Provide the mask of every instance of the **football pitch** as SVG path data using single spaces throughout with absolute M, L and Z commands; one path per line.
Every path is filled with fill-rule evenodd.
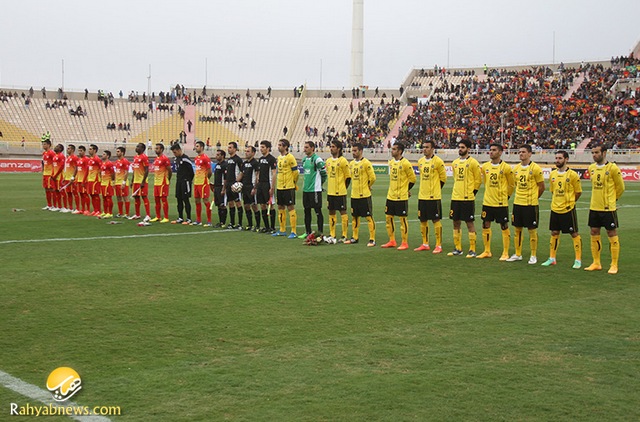
M 303 246 L 301 241 L 255 233 L 166 224 L 139 227 L 132 221 L 109 225 L 106 220 L 39 210 L 45 203 L 39 175 L 0 174 L 0 310 L 0 371 L 45 390 L 47 375 L 59 366 L 74 368 L 82 377 L 82 390 L 72 400 L 79 405 L 120 406 L 122 415 L 109 418 L 126 421 L 352 421 L 639 420 L 640 383 L 640 283 L 640 184 L 627 183 L 619 208 L 621 254 L 619 275 L 607 275 L 610 255 L 604 239 L 603 271 L 592 273 L 572 269 L 573 251 L 569 235 L 562 235 L 557 266 L 527 265 L 529 246 L 525 230 L 524 262 L 498 262 L 502 242 L 498 225 L 493 224 L 493 258 L 482 260 L 445 256 L 453 248 L 451 222 L 444 219 L 443 254 L 366 247 L 368 231 L 363 223 L 358 245 Z M 378 246 L 387 241 L 383 206 L 389 177 L 379 176 L 373 193 Z M 584 193 L 577 206 L 583 245 L 583 266 L 591 264 L 587 218 L 591 184 L 583 181 Z M 549 252 L 549 191 L 541 199 L 538 262 L 545 261 Z M 38 405 L 37 401 L 0 386 L 0 421 L 9 419 L 10 403 Z M 420 246 L 417 185 L 410 201 L 410 247 Z M 301 194 L 298 190 L 298 233 L 304 232 Z M 448 179 L 443 200 L 444 211 L 449 209 L 451 183 Z M 176 218 L 175 200 L 171 197 L 170 218 Z M 463 247 L 468 248 L 468 234 L 463 228 Z M 482 207 L 480 199 L 476 200 L 476 215 Z

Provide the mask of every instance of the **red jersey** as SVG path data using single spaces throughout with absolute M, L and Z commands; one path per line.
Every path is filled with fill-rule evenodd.
M 123 181 L 128 187 L 128 177 L 127 177 L 130 167 L 130 163 L 127 159 L 123 157 L 123 158 L 119 159 L 114 163 L 115 173 L 115 181 L 116 185 L 122 185 Z
M 154 186 L 161 186 L 169 184 L 169 175 L 171 172 L 171 163 L 167 156 L 163 154 L 155 158 L 153 163 L 154 179 Z
M 139 154 L 134 157 L 133 161 L 132 166 L 134 177 L 133 183 L 142 183 L 145 173 L 145 169 L 149 167 L 149 162 L 148 158 L 146 154 Z
M 211 169 L 211 160 L 207 155 L 203 153 L 195 158 L 195 174 L 193 182 L 194 186 L 199 185 L 197 186 L 208 184 L 209 180 L 208 176 Z
M 43 152 L 42 158 L 43 164 L 43 175 L 46 176 L 51 176 L 53 173 L 53 167 L 52 163 L 54 158 L 57 154 L 52 150 L 50 148 L 50 150 Z
M 88 158 L 85 156 L 81 158 L 77 157 L 76 163 L 77 167 L 76 180 L 77 182 L 84 183 L 86 180 L 87 176 L 87 172 Z
M 114 164 L 110 161 L 103 161 L 100 167 L 100 171 L 101 181 L 102 186 L 108 186 L 112 185 L 112 182 L 115 175 Z
M 55 154 L 55 155 L 52 160 L 52 177 L 57 180 L 60 180 L 63 173 L 64 168 L 66 159 L 63 153 L 58 153 L 60 154 Z
M 96 156 L 92 157 L 87 157 L 87 176 L 86 181 L 89 182 L 100 181 L 100 170 L 102 163 L 101 159 Z
M 70 154 L 66 159 L 65 164 L 64 176 L 64 180 L 70 180 L 75 174 L 76 173 L 78 157 L 74 154 Z

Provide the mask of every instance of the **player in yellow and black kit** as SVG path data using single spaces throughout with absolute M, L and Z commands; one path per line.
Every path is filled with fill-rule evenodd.
M 350 183 L 349 163 L 342 153 L 343 146 L 341 141 L 337 140 L 332 140 L 330 144 L 331 157 L 326 160 L 325 166 L 328 180 L 327 187 L 327 199 L 329 214 L 329 225 L 330 233 L 329 237 L 332 241 L 336 239 L 336 230 L 337 222 L 336 211 L 339 211 L 341 215 L 342 231 L 341 237 L 336 241 L 343 244 L 347 239 L 348 225 L 347 204 L 347 189 Z
M 291 232 L 288 239 L 297 239 L 296 229 L 297 221 L 297 217 L 295 209 L 295 194 L 299 173 L 298 167 L 295 158 L 289 151 L 290 143 L 285 139 L 281 139 L 278 143 L 278 148 L 280 155 L 277 159 L 277 191 L 276 195 L 278 210 L 278 216 L 280 227 L 279 231 L 272 234 L 272 236 L 286 236 L 286 211 L 288 209 L 291 228 Z
M 426 251 L 430 250 L 429 241 L 429 220 L 433 221 L 436 243 L 433 253 L 438 254 L 442 252 L 442 226 L 441 219 L 442 217 L 441 190 L 446 181 L 446 171 L 443 160 L 439 157 L 435 155 L 435 143 L 431 140 L 427 140 L 422 143 L 424 157 L 423 155 L 418 162 L 418 167 L 420 175 L 420 183 L 418 207 L 418 215 L 420 222 L 422 240 L 422 244 L 413 251 Z
M 567 166 L 569 155 L 566 151 L 557 151 L 555 155 L 555 164 L 557 168 L 550 173 L 551 209 L 549 228 L 551 230 L 550 249 L 550 258 L 540 265 L 547 267 L 556 264 L 556 256 L 560 240 L 559 236 L 561 232 L 570 234 L 572 238 L 575 254 L 575 260 L 572 268 L 577 269 L 581 268 L 581 261 L 582 247 L 581 238 L 578 232 L 578 223 L 575 205 L 582 193 L 582 189 L 579 175 L 573 170 L 569 169 Z
M 408 249 L 408 224 L 407 220 L 408 208 L 408 199 L 410 195 L 410 190 L 416 182 L 416 176 L 412 166 L 408 160 L 403 157 L 404 144 L 397 142 L 391 148 L 392 159 L 389 162 L 390 185 L 389 186 L 385 210 L 386 218 L 386 226 L 389 237 L 389 242 L 381 246 L 384 248 L 392 248 L 397 246 L 395 238 L 395 233 L 394 216 L 399 216 L 401 227 L 401 234 L 402 242 L 397 250 L 404 250 Z
M 506 261 L 509 257 L 510 235 L 508 224 L 509 219 L 508 204 L 508 200 L 514 190 L 514 179 L 511 167 L 501 159 L 503 148 L 501 144 L 491 144 L 489 152 L 490 160 L 482 165 L 481 170 L 482 180 L 485 186 L 482 211 L 483 229 L 482 233 L 484 246 L 484 252 L 476 257 L 480 259 L 492 257 L 491 248 L 491 223 L 495 221 L 499 223 L 502 231 L 503 249 L 500 261 Z
M 351 191 L 352 237 L 344 243 L 346 244 L 353 244 L 358 243 L 359 238 L 360 218 L 363 217 L 367 219 L 369 232 L 369 240 L 366 246 L 371 247 L 376 246 L 375 237 L 375 222 L 372 215 L 372 203 L 371 188 L 376 180 L 376 176 L 370 161 L 363 157 L 363 144 L 355 144 L 351 147 L 354 160 L 349 163 L 349 167 L 352 180 Z
M 481 184 L 481 179 L 480 166 L 477 160 L 469 155 L 471 146 L 470 141 L 464 140 L 458 144 L 458 149 L 459 158 L 453 161 L 452 165 L 453 171 L 453 186 L 449 216 L 453 221 L 453 230 L 454 250 L 446 255 L 451 256 L 459 256 L 463 255 L 462 248 L 462 239 L 461 222 L 465 221 L 468 229 L 470 248 L 466 258 L 476 258 L 476 232 L 474 224 L 475 216 L 475 196 Z
M 611 255 L 611 264 L 608 274 L 618 274 L 618 261 L 620 250 L 620 245 L 617 232 L 618 224 L 616 201 L 621 197 L 625 189 L 622 175 L 620 170 L 615 163 L 611 163 L 606 160 L 607 147 L 603 145 L 594 147 L 591 152 L 595 162 L 588 167 L 592 184 L 592 195 L 591 199 L 588 224 L 591 232 L 591 250 L 594 262 L 584 270 L 589 271 L 602 270 L 600 257 L 602 248 L 601 235 L 601 226 L 606 229 L 609 240 Z
M 510 257 L 506 262 L 522 261 L 523 228 L 527 226 L 530 240 L 530 257 L 528 264 L 533 265 L 537 263 L 537 255 L 538 235 L 537 230 L 539 223 L 539 197 L 543 194 L 545 187 L 542 169 L 535 162 L 531 161 L 532 149 L 530 145 L 522 145 L 519 149 L 519 153 L 520 163 L 513 169 L 515 184 L 516 182 L 515 195 L 512 216 L 512 223 L 515 233 L 515 254 Z

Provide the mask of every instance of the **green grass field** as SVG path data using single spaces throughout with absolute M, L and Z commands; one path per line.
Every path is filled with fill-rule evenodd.
M 609 252 L 603 251 L 604 272 L 592 273 L 571 269 L 573 254 L 569 235 L 563 235 L 556 267 L 527 266 L 528 236 L 525 240 L 525 262 L 498 262 L 501 238 L 494 224 L 494 259 L 477 260 L 353 245 L 302 246 L 302 242 L 260 234 L 157 224 L 142 229 L 129 220 L 115 226 L 94 218 L 41 211 L 44 201 L 39 175 L 0 175 L 0 277 L 2 288 L 0 299 L 0 370 L 44 389 L 47 375 L 58 366 L 69 366 L 80 372 L 84 389 L 72 400 L 82 405 L 116 405 L 122 408 L 122 421 L 206 421 L 229 420 L 272 421 L 380 421 L 471 420 L 478 421 L 639 420 L 637 398 L 640 391 L 640 314 L 638 310 L 640 257 L 640 185 L 630 184 L 619 204 L 621 254 L 619 275 L 608 276 Z M 381 176 L 376 186 L 374 205 L 379 245 L 387 240 L 383 214 L 387 177 Z M 584 183 L 585 192 L 578 205 L 586 266 L 590 263 L 587 217 L 590 185 Z M 539 262 L 548 258 L 548 191 L 541 204 Z M 0 421 L 8 418 L 10 403 L 38 403 L 0 386 Z M 410 247 L 420 244 L 415 195 L 411 202 Z M 452 250 L 451 222 L 444 220 L 444 250 Z M 450 182 L 442 205 L 448 210 Z M 465 229 L 462 245 L 469 246 Z M 365 224 L 360 238 L 368 236 Z M 301 205 L 298 224 L 303 224 Z

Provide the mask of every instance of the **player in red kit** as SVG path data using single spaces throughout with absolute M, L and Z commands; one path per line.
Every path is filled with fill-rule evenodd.
M 135 199 L 135 214 L 128 219 L 140 219 L 140 203 L 142 198 L 145 207 L 146 217 L 149 217 L 150 211 L 150 206 L 148 198 L 148 187 L 147 180 L 149 172 L 149 160 L 146 154 L 144 154 L 146 147 L 144 143 L 138 143 L 135 149 L 136 153 L 133 160 L 132 167 L 132 188 L 133 192 L 132 195 Z
M 79 207 L 79 195 L 76 190 L 75 181 L 77 170 L 77 157 L 75 154 L 75 147 L 72 143 L 67 146 L 67 156 L 65 161 L 65 165 L 63 177 L 63 184 L 61 188 L 61 192 L 63 197 L 64 207 L 64 212 L 75 212 Z M 76 206 L 74 207 L 74 198 Z
M 115 173 L 114 164 L 110 161 L 111 151 L 105 150 L 102 155 L 102 163 L 100 168 L 101 188 L 101 192 L 103 200 L 103 212 L 101 215 L 102 218 L 112 218 L 113 216 L 112 212 L 113 208 L 113 196 L 114 192 L 113 185 L 115 178 Z
M 155 152 L 157 156 L 153 162 L 154 180 L 154 197 L 156 217 L 150 220 L 152 222 L 169 223 L 168 212 L 168 199 L 169 185 L 172 173 L 171 170 L 171 163 L 169 159 L 164 153 L 164 145 L 158 142 L 155 146 Z M 161 220 L 161 210 L 162 210 L 164 216 Z
M 210 192 L 209 180 L 212 174 L 210 158 L 204 153 L 205 145 L 203 141 L 197 141 L 195 145 L 195 150 L 197 155 L 194 161 L 195 163 L 195 174 L 193 182 L 194 190 L 194 195 L 196 206 L 196 220 L 195 225 L 201 224 L 201 220 L 202 202 L 204 202 L 207 219 L 207 225 L 211 226 Z
M 116 155 L 117 159 L 114 164 L 115 172 L 115 193 L 117 198 L 118 210 L 117 218 L 128 216 L 130 211 L 128 174 L 131 166 L 129 161 L 125 158 L 126 150 L 123 146 L 116 149 Z
M 86 187 L 87 193 L 90 197 L 94 212 L 92 214 L 89 210 L 85 211 L 85 215 L 100 216 L 101 214 L 100 193 L 100 168 L 102 164 L 101 159 L 97 156 L 98 148 L 95 144 L 91 144 L 89 148 L 89 156 L 87 162 L 87 172 Z
M 66 158 L 63 153 L 65 147 L 61 144 L 57 144 L 54 148 L 54 153 L 57 154 L 53 157 L 52 164 L 52 175 L 51 175 L 53 190 L 53 200 L 55 209 L 62 212 L 66 212 L 62 202 L 62 196 L 61 191 L 64 167 Z
M 53 199 L 53 186 L 51 177 L 53 169 L 52 163 L 54 158 L 56 154 L 51 148 L 51 140 L 43 140 L 42 143 L 42 147 L 44 151 L 42 155 L 42 162 L 43 174 L 42 185 L 45 190 L 47 206 L 41 209 L 46 210 L 54 210 Z
M 77 148 L 78 153 L 76 163 L 77 168 L 76 177 L 74 183 L 74 187 L 79 197 L 79 202 L 77 202 L 77 210 L 72 213 L 77 214 L 83 214 L 89 210 L 89 196 L 86 190 L 87 165 L 88 161 L 88 157 L 86 157 L 86 147 L 81 145 Z

